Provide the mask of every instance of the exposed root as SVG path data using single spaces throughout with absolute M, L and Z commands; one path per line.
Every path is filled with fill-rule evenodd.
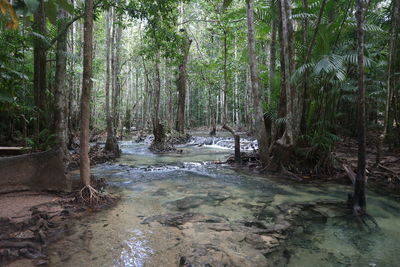
M 79 192 L 79 200 L 85 204 L 85 205 L 92 206 L 96 206 L 99 204 L 100 196 L 99 198 L 99 193 L 95 188 L 90 185 L 85 185 Z
M 90 185 L 86 185 L 80 190 L 78 192 L 76 196 L 76 201 L 77 201 L 91 208 L 98 208 L 105 205 L 111 205 L 116 202 L 115 201 L 117 198 L 111 195 L 98 190 L 94 186 Z

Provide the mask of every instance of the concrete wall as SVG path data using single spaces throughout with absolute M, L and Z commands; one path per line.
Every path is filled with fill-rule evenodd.
M 37 153 L 28 154 L 10 157 L 6 157 L 0 158 L 0 193 L 21 190 L 38 190 L 61 191 L 71 191 L 71 180 L 68 174 L 65 173 L 65 168 L 59 150 L 53 150 Z

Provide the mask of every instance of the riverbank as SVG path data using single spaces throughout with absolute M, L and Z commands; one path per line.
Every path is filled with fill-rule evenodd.
M 285 176 L 306 183 L 330 183 L 350 185 L 354 182 L 357 166 L 357 143 L 354 139 L 346 138 L 336 145 L 334 150 L 331 154 L 332 166 L 328 172 L 319 172 L 315 167 L 306 165 L 291 165 L 286 169 L 279 173 Z M 386 146 L 382 151 L 381 159 L 378 165 L 376 162 L 376 151 L 373 146 L 369 146 L 367 150 L 367 176 L 369 187 L 374 190 L 385 191 L 398 194 L 400 193 L 400 151 L 390 151 Z M 234 156 L 230 156 L 225 163 L 238 167 L 245 167 L 249 170 L 268 175 L 271 173 L 262 169 L 260 165 L 258 153 L 251 151 L 241 152 L 242 162 L 239 164 L 235 162 Z
M 88 207 L 79 202 L 75 193 L 60 193 L 37 191 L 21 191 L 1 194 L 0 195 L 0 266 L 31 266 L 46 265 L 50 262 L 47 247 L 51 244 L 63 239 L 67 235 L 71 234 L 71 230 L 73 225 L 82 218 L 93 212 L 108 208 L 114 205 L 118 199 L 118 195 L 115 191 L 112 198 L 96 207 Z M 58 256 L 61 261 L 66 260 L 61 251 Z

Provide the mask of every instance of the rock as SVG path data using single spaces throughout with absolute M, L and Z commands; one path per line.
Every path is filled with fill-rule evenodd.
M 25 230 L 27 231 L 24 231 L 16 233 L 13 235 L 12 236 L 19 239 L 30 239 L 35 237 L 34 233 L 30 230 Z
M 168 213 L 168 214 L 152 216 L 147 218 L 143 220 L 142 224 L 148 224 L 155 221 L 160 223 L 161 224 L 169 226 L 177 226 L 193 220 L 198 220 L 203 217 L 203 215 L 196 213 Z
M 231 197 L 231 195 L 224 192 L 211 191 L 207 193 L 208 197 L 214 200 L 221 201 L 223 201 Z
M 203 204 L 206 200 L 206 198 L 197 196 L 191 196 L 187 197 L 170 202 L 166 203 L 169 205 L 175 206 L 177 210 L 184 211 L 182 210 L 187 210 L 193 208 L 195 208 Z

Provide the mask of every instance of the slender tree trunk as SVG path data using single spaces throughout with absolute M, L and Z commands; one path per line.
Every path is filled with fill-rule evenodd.
M 116 135 L 120 120 L 119 121 L 120 109 L 120 105 L 121 83 L 120 74 L 121 70 L 120 61 L 121 47 L 122 27 L 118 25 L 117 24 L 116 20 L 116 16 L 114 13 L 115 42 L 115 48 L 114 57 L 115 55 L 114 64 L 114 74 L 113 107 L 113 109 L 112 107 L 114 123 L 113 121 L 114 129 L 114 135 Z
M 307 68 L 304 74 L 303 89 L 303 106 L 301 118 L 301 132 L 302 134 L 306 134 L 307 130 L 307 120 L 306 120 L 308 109 L 308 93 L 309 75 L 308 70 Z M 304 51 L 305 55 L 304 65 L 305 64 L 309 62 L 306 62 L 307 57 L 308 29 L 308 17 L 305 17 L 303 21 L 302 27 L 303 29 L 303 46 L 305 47 Z M 308 13 L 309 12 L 308 7 L 308 0 L 302 0 L 304 12 Z
M 388 58 L 389 56 L 388 65 L 387 90 L 386 95 L 386 101 L 384 113 L 384 122 L 382 134 L 380 135 L 379 142 L 377 147 L 377 151 L 376 164 L 380 164 L 381 154 L 381 148 L 384 141 L 387 135 L 389 126 L 389 120 L 390 106 L 392 102 L 396 83 L 395 73 L 399 72 L 400 68 L 398 65 L 400 57 L 399 39 L 400 29 L 400 0 L 392 0 L 392 15 L 390 41 Z M 393 106 L 397 105 L 395 103 Z
M 168 96 L 168 118 L 169 128 L 173 129 L 173 123 L 174 119 L 173 112 L 173 106 L 174 108 L 173 101 L 174 97 L 173 96 L 173 90 L 172 86 L 171 77 L 169 73 L 167 72 L 166 74 L 167 76 L 166 80 L 167 78 Z M 166 63 L 167 66 L 170 64 Z
M 45 45 L 41 39 L 35 36 L 33 48 L 34 66 L 34 79 L 33 83 L 34 91 L 34 102 L 36 106 L 37 110 L 37 116 L 35 124 L 35 135 L 38 137 L 42 125 L 46 125 L 44 114 L 45 114 L 45 110 L 46 82 L 46 49 Z M 44 7 L 44 0 L 39 0 L 39 4 L 37 9 L 34 15 L 34 26 L 33 24 L 34 31 L 41 35 L 45 35 L 46 31 L 46 21 Z
M 357 19 L 357 47 L 358 69 L 358 116 L 357 120 L 358 136 L 358 160 L 357 173 L 354 187 L 353 204 L 353 210 L 356 215 L 363 215 L 366 211 L 366 194 L 365 190 L 366 180 L 366 133 L 365 110 L 365 84 L 364 61 L 364 30 L 365 0 L 357 0 L 356 21 Z
M 108 150 L 112 149 L 112 147 L 107 145 L 107 143 L 109 143 L 113 142 L 112 117 L 111 119 L 110 108 L 110 62 L 111 32 L 111 27 L 110 22 L 111 12 L 109 11 L 107 12 L 106 23 L 106 69 L 105 90 L 105 96 L 106 100 L 105 107 L 106 116 L 107 130 L 107 135 L 106 150 Z
M 286 103 L 287 99 L 286 94 L 286 88 L 285 69 L 286 71 L 284 56 L 283 49 L 281 46 L 280 53 L 281 78 L 281 86 L 278 111 L 278 118 L 284 118 L 286 115 Z M 273 130 L 273 134 L 271 140 L 272 144 L 273 143 L 279 139 L 284 134 L 286 127 L 286 125 L 281 123 L 282 124 L 274 124 Z M 283 41 L 283 31 L 282 14 L 280 6 L 280 2 L 278 2 L 279 6 L 278 5 L 279 10 L 278 15 L 279 13 L 279 22 L 278 26 L 279 42 L 282 47 Z
M 111 22 L 112 12 L 108 10 L 106 20 L 106 69 L 105 92 L 105 96 L 106 100 L 105 107 L 106 115 L 107 133 L 107 137 L 105 146 L 105 150 L 109 151 L 113 153 L 117 156 L 119 156 L 120 152 L 118 144 L 114 134 L 113 125 L 113 119 L 110 110 L 110 77 L 111 73 L 110 68 L 111 31 Z M 113 81 L 116 80 L 114 76 Z M 114 69 L 112 73 L 115 73 Z M 113 88 L 115 86 L 113 83 Z
M 178 95 L 178 107 L 176 125 L 176 129 L 179 133 L 184 134 L 185 122 L 185 106 L 187 87 L 187 65 L 190 47 L 192 42 L 185 33 L 185 36 L 183 41 L 182 52 L 182 61 L 179 67 L 179 77 L 177 81 Z
M 154 109 L 152 118 L 154 139 L 151 147 L 156 148 L 157 146 L 157 150 L 163 150 L 164 146 L 165 138 L 164 128 L 162 124 L 161 126 L 160 119 L 160 106 L 161 84 L 160 72 L 159 61 L 159 56 L 157 55 L 154 69 L 155 71 L 155 81 L 153 101 Z
M 89 135 L 90 113 L 90 94 L 92 87 L 92 55 L 93 33 L 93 0 L 85 0 L 84 34 L 83 55 L 83 68 L 82 85 L 81 108 L 81 123 L 80 146 L 80 174 L 82 181 L 85 186 L 90 186 L 90 170 L 89 147 Z
M 68 148 L 72 148 L 74 141 L 74 131 L 77 129 L 75 121 L 76 113 L 76 107 L 75 96 L 76 92 L 75 85 L 75 74 L 74 70 L 75 64 L 75 28 L 75 24 L 72 24 L 70 31 L 70 39 L 71 47 L 70 52 L 71 56 L 69 62 L 68 60 L 69 65 L 69 69 L 70 75 L 69 74 L 68 103 L 68 117 L 67 115 L 68 123 Z M 73 5 L 75 6 L 75 1 L 73 1 Z
M 55 101 L 55 126 L 56 130 L 57 142 L 61 150 L 63 157 L 64 163 L 67 163 L 69 153 L 67 148 L 68 132 L 68 127 L 66 115 L 68 110 L 66 92 L 66 78 L 67 56 L 67 40 L 68 32 L 62 30 L 65 28 L 66 20 L 66 12 L 60 8 L 58 19 L 58 32 L 63 31 L 59 38 L 57 42 L 56 55 L 56 61 L 55 84 L 55 95 L 54 93 Z
M 283 89 L 286 95 L 286 127 L 284 135 L 282 138 L 282 144 L 294 144 L 294 118 L 293 113 L 295 101 L 290 80 L 291 74 L 291 54 L 290 41 L 291 41 L 289 24 L 288 9 L 289 3 L 285 0 L 281 0 L 281 4 L 282 32 L 282 51 L 284 63 L 283 78 L 285 80 Z
M 307 68 L 304 75 L 303 89 L 302 96 L 302 111 L 300 127 L 302 133 L 305 134 L 307 130 L 306 120 L 308 109 L 308 97 L 309 75 L 309 71 Z M 304 64 L 308 64 L 310 60 L 312 51 L 314 47 L 321 22 L 322 18 L 325 8 L 327 0 L 323 0 L 320 7 L 319 14 L 317 20 L 312 37 L 307 49 L 304 61 Z M 303 38 L 304 46 L 307 46 L 307 28 L 304 28 L 304 34 Z M 304 9 L 308 10 L 308 4 L 307 0 L 303 0 Z M 304 22 L 304 27 L 307 27 L 308 22 L 306 18 Z
M 259 83 L 258 70 L 255 45 L 254 19 L 253 0 L 246 0 L 247 22 L 247 34 L 249 54 L 250 74 L 251 86 L 253 94 L 253 103 L 256 137 L 258 142 L 260 158 L 262 166 L 266 167 L 269 162 L 268 143 L 268 137 L 266 131 L 263 115 L 262 102 L 261 104 L 262 95 Z
M 275 85 L 275 79 L 276 59 L 276 33 L 277 29 L 276 24 L 276 19 L 273 19 L 272 23 L 271 36 L 270 54 L 269 71 L 269 85 L 268 100 L 268 104 L 270 104 L 271 100 L 271 94 L 273 93 Z
M 212 95 L 212 87 L 211 82 L 210 85 L 208 87 L 208 95 L 210 115 L 210 123 L 211 129 L 209 134 L 211 135 L 209 136 L 215 136 L 216 134 L 216 107 L 213 100 Z
M 223 98 L 224 102 L 223 103 L 222 123 L 223 125 L 227 123 L 228 120 L 227 115 L 228 104 L 227 97 L 228 85 L 227 66 L 227 32 L 225 28 L 224 30 L 224 81 Z

